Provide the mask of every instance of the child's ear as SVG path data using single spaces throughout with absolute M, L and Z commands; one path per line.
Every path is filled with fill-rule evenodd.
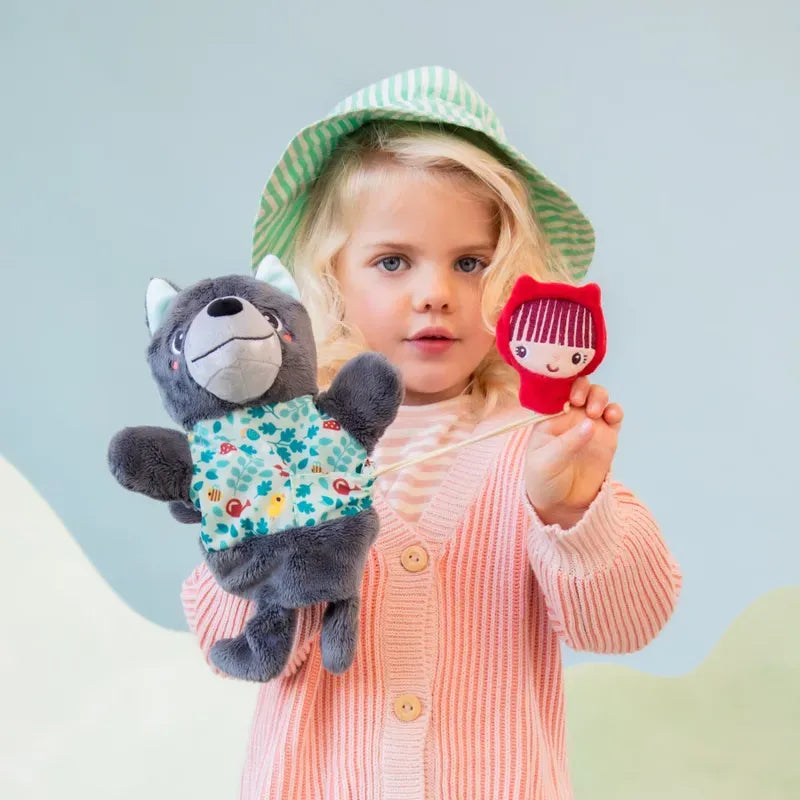
M 160 326 L 171 301 L 180 291 L 178 287 L 163 278 L 154 278 L 149 281 L 146 293 L 145 307 L 147 324 L 152 337 Z
M 300 292 L 298 287 L 291 274 L 276 256 L 272 254 L 268 254 L 259 264 L 255 275 L 256 279 L 263 281 L 284 292 L 294 299 L 300 301 Z

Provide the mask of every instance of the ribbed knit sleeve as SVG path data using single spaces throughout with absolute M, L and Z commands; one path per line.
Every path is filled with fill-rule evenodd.
M 227 677 L 209 661 L 209 652 L 214 643 L 221 639 L 232 638 L 240 634 L 255 610 L 255 603 L 233 595 L 220 588 L 206 564 L 202 562 L 187 578 L 182 584 L 181 599 L 185 616 L 190 629 L 196 636 L 208 664 L 215 673 Z M 321 630 L 323 603 L 298 610 L 298 619 L 290 658 L 280 677 L 289 677 L 296 673 L 307 657 Z
M 668 549 L 650 512 L 631 492 L 608 475 L 596 499 L 578 522 L 566 531 L 557 525 L 544 525 L 522 489 L 530 521 L 527 537 L 528 557 L 545 598 L 550 622 L 559 637 L 574 650 L 602 653 L 630 653 L 642 648 L 654 639 L 673 613 L 682 584 L 682 572 Z

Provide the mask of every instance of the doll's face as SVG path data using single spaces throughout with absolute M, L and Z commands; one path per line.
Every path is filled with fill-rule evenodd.
M 596 354 L 596 332 L 590 309 L 581 304 L 556 297 L 543 297 L 524 302 L 516 309 L 511 319 L 509 349 L 515 361 L 528 372 L 557 379 L 572 378 L 584 371 Z
M 595 349 L 586 347 L 568 346 L 555 343 L 544 343 L 512 339 L 510 343 L 510 349 L 516 361 L 523 367 L 530 372 L 556 378 L 567 378 L 575 376 L 582 371 L 595 355 Z

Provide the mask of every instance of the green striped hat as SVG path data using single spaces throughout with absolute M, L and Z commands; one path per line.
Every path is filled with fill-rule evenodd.
M 508 143 L 501 124 L 487 103 L 454 71 L 437 66 L 414 69 L 391 76 L 360 90 L 337 104 L 325 118 L 305 128 L 292 140 L 266 184 L 255 226 L 253 245 L 253 270 L 270 252 L 286 263 L 293 237 L 301 221 L 311 188 L 339 141 L 372 120 L 418 121 L 456 126 L 489 137 L 486 147 L 507 160 L 528 183 L 530 202 L 537 220 L 551 244 L 561 255 L 576 279 L 583 277 L 591 261 L 594 250 L 594 232 L 591 224 L 568 195 L 544 176 L 519 152 Z

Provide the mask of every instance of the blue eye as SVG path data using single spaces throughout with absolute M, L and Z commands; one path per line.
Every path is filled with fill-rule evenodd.
M 456 262 L 457 270 L 469 274 L 479 271 L 487 266 L 484 262 L 477 258 L 473 257 L 465 257 L 460 259 Z
M 380 259 L 377 263 L 384 271 L 392 273 L 400 271 L 402 265 L 405 260 L 398 256 L 389 256 Z

